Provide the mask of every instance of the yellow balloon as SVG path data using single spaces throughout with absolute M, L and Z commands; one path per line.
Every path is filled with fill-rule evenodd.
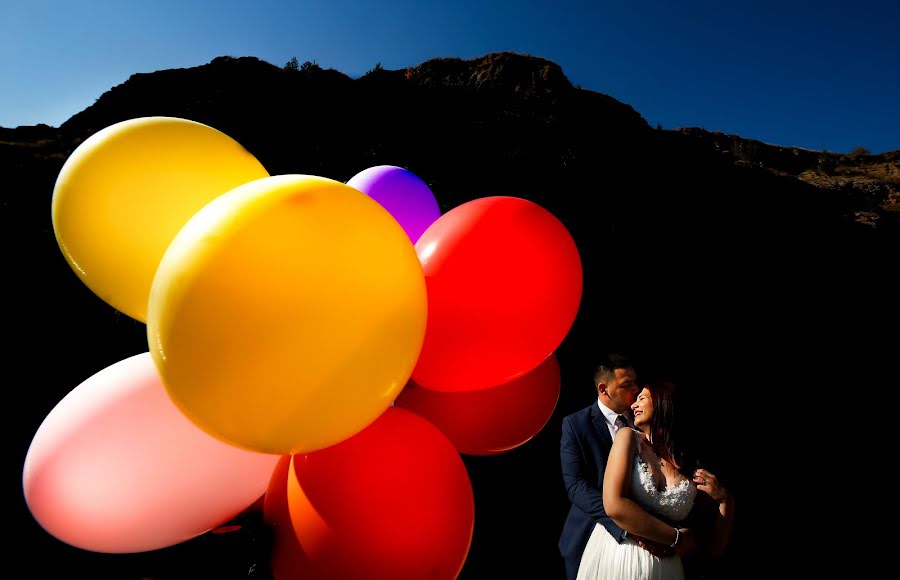
M 90 289 L 114 308 L 139 321 L 145 321 L 150 288 L 157 266 L 168 245 L 183 225 L 209 201 L 237 186 L 269 175 L 264 167 L 236 141 L 212 127 L 184 119 L 165 117 L 147 117 L 120 122 L 97 132 L 78 146 L 66 161 L 56 181 L 52 202 L 53 226 L 58 243 L 68 263 Z
M 204 207 L 178 233 L 162 259 L 152 286 L 148 309 L 148 339 L 151 352 L 171 398 L 198 427 L 231 444 L 251 450 L 277 454 L 291 454 L 317 450 L 339 442 L 364 429 L 390 406 L 409 378 L 423 344 L 427 312 L 425 278 L 413 245 L 398 222 L 373 199 L 342 183 L 317 176 L 285 175 L 264 178 L 235 188 Z

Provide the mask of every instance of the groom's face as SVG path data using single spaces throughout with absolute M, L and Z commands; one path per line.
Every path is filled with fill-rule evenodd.
M 625 413 L 635 401 L 639 389 L 636 380 L 636 373 L 634 369 L 630 367 L 628 368 L 617 368 L 614 372 L 614 377 L 604 384 L 598 385 L 601 397 L 605 389 L 607 401 L 603 401 L 610 409 L 617 413 Z

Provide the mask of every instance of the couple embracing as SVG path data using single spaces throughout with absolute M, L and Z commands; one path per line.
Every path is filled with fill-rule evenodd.
M 562 473 L 567 495 L 572 505 L 564 525 L 560 545 L 568 580 L 618 579 L 623 580 L 676 580 L 685 578 L 681 557 L 699 554 L 720 555 L 729 541 L 734 515 L 733 499 L 715 475 L 704 469 L 693 469 L 675 438 L 673 386 L 667 383 L 652 383 L 640 387 L 632 364 L 623 356 L 611 355 L 597 369 L 595 377 L 598 399 L 591 406 L 563 418 L 561 445 Z

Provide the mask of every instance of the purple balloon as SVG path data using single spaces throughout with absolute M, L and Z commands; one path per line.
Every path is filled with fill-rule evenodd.
M 423 232 L 441 215 L 438 204 L 431 190 L 419 177 L 407 170 L 396 166 L 383 165 L 369 168 L 357 174 L 348 181 L 348 185 L 366 194 L 375 200 L 387 210 L 403 228 L 414 245 Z

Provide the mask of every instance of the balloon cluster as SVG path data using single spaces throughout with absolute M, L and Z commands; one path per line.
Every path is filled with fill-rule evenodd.
M 514 197 L 488 197 L 467 202 L 442 215 L 428 185 L 407 170 L 391 166 L 370 167 L 345 183 L 310 175 L 270 175 L 254 157 L 230 137 L 206 125 L 178 118 L 146 117 L 111 125 L 83 142 L 66 161 L 53 191 L 53 226 L 62 254 L 82 281 L 110 306 L 146 324 L 149 350 L 105 368 L 76 387 L 48 414 L 33 438 L 22 473 L 25 498 L 35 519 L 57 539 L 87 550 L 116 553 L 152 550 L 184 542 L 226 522 L 264 496 L 265 519 L 274 529 L 272 565 L 275 577 L 455 578 L 466 560 L 475 523 L 471 482 L 459 454 L 490 455 L 518 447 L 539 432 L 553 412 L 560 393 L 559 369 L 554 353 L 574 322 L 582 292 L 581 261 L 566 227 L 539 205 Z

